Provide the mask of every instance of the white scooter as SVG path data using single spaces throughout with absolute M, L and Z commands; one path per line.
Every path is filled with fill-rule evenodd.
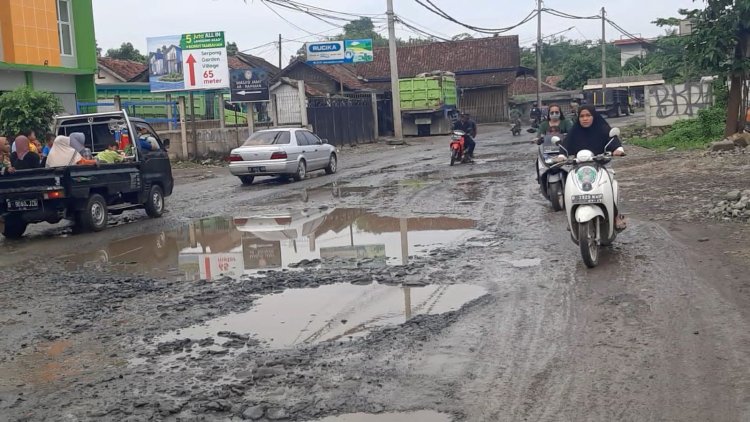
M 587 267 L 592 268 L 597 266 L 599 262 L 599 247 L 611 245 L 615 240 L 617 233 L 615 226 L 616 209 L 618 200 L 618 185 L 611 171 L 606 168 L 606 164 L 612 160 L 612 155 L 608 152 L 596 156 L 590 150 L 581 150 L 576 156 L 556 165 L 572 165 L 572 170 L 568 173 L 565 189 L 564 198 L 568 224 L 573 242 L 579 245 L 583 260 Z M 620 134 L 619 128 L 612 128 L 609 134 L 611 139 L 607 146 Z M 560 141 L 557 137 L 552 141 L 559 145 Z

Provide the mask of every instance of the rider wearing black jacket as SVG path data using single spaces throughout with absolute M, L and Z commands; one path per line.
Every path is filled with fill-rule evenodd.
M 454 123 L 453 130 L 459 130 L 465 132 L 464 140 L 464 144 L 466 148 L 466 153 L 468 157 L 473 158 L 473 154 L 475 145 L 474 137 L 476 137 L 477 131 L 477 126 L 475 122 L 471 119 L 469 113 L 462 113 L 459 120 Z

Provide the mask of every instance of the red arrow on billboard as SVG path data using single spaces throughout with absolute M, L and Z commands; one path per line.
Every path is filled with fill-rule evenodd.
M 196 61 L 192 54 L 190 54 L 186 62 L 188 64 L 189 68 L 190 84 L 191 86 L 195 86 L 195 74 L 194 65 Z

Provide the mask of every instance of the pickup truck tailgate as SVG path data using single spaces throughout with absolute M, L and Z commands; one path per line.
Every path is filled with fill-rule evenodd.
M 18 194 L 44 192 L 52 190 L 58 190 L 62 188 L 63 177 L 66 170 L 63 168 L 46 168 L 42 169 L 24 170 L 11 174 L 0 176 L 0 200 L 4 200 L 9 194 L 14 196 Z

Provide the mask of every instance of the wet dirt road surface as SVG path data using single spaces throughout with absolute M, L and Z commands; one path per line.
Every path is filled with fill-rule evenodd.
M 623 159 L 621 177 L 631 225 L 604 254 L 599 268 L 586 269 L 559 213 L 554 213 L 540 195 L 534 179 L 534 147 L 502 127 L 481 127 L 475 164 L 449 167 L 447 141 L 441 137 L 410 141 L 406 146 L 367 145 L 342 151 L 337 175 L 315 174 L 299 184 L 267 179 L 245 188 L 223 168 L 176 171 L 177 185 L 164 217 L 153 221 L 136 211 L 115 218 L 108 231 L 75 235 L 65 226 L 35 226 L 21 242 L 2 242 L 0 296 L 0 420 L 74 420 L 514 421 L 607 420 L 642 421 L 750 421 L 750 288 L 746 260 L 724 249 L 747 250 L 745 226 L 656 221 L 654 209 L 642 206 L 635 188 L 652 183 L 637 167 L 639 154 Z

